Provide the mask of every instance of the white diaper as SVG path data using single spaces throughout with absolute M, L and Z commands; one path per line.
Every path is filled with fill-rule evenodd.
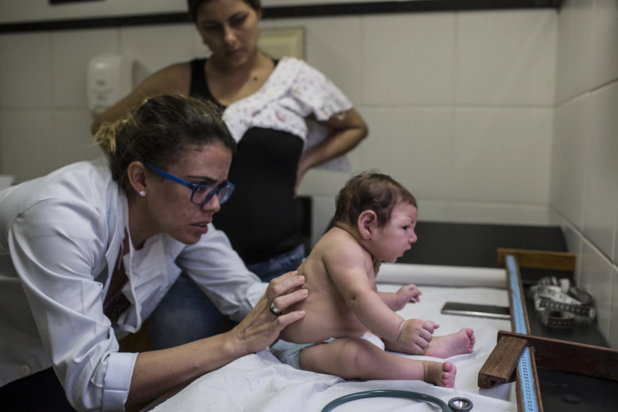
M 283 363 L 290 365 L 297 369 L 300 369 L 299 362 L 300 352 L 305 348 L 319 344 L 332 342 L 336 338 L 331 338 L 324 341 L 316 343 L 300 344 L 285 341 L 281 339 L 278 340 L 268 348 L 274 356 L 278 358 Z M 385 350 L 385 344 L 379 337 L 369 332 L 365 332 L 361 339 L 366 340 L 383 350 Z
M 360 338 L 366 340 L 367 340 L 383 350 L 385 350 L 385 345 L 383 341 L 377 336 L 370 332 L 365 332 L 365 334 Z

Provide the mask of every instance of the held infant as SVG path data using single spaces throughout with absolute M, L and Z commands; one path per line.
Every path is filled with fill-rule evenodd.
M 472 352 L 475 340 L 472 329 L 462 329 L 454 334 L 437 337 L 432 335 L 439 325 L 429 320 L 411 319 L 406 320 L 396 313 L 408 303 L 418 301 L 421 293 L 414 285 L 403 286 L 397 293 L 378 292 L 375 281 L 381 261 L 393 263 L 418 239 L 414 231 L 418 215 L 416 201 L 410 192 L 387 175 L 375 173 L 363 173 L 350 179 L 337 197 L 334 225 L 319 241 L 299 268 L 299 274 L 306 278 L 305 288 L 310 292 L 307 299 L 292 306 L 288 310 L 304 310 L 307 316 L 283 330 L 278 341 L 271 346 L 271 351 L 282 361 L 304 370 L 338 375 L 346 379 L 380 380 L 385 379 L 420 380 L 446 387 L 454 387 L 456 368 L 451 362 L 421 361 L 402 357 L 384 350 L 443 358 Z

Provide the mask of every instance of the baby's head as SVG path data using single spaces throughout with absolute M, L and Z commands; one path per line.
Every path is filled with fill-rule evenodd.
M 333 223 L 347 226 L 359 233 L 364 245 L 374 257 L 389 262 L 393 262 L 405 252 L 416 239 L 414 228 L 417 218 L 417 202 L 413 195 L 405 188 L 390 177 L 386 175 L 372 171 L 362 173 L 350 179 L 339 193 L 336 199 L 336 211 Z

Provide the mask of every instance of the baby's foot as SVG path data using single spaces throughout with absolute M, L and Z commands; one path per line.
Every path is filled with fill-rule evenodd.
M 475 343 L 474 333 L 472 329 L 465 328 L 454 334 L 436 337 L 433 337 L 424 355 L 442 358 L 449 358 L 449 357 L 461 354 L 471 353 Z
M 432 384 L 448 388 L 453 388 L 455 383 L 456 369 L 455 365 L 449 362 L 442 363 L 429 361 L 423 361 L 425 372 L 425 381 Z

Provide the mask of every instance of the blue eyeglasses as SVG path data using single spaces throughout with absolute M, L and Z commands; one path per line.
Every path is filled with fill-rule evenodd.
M 152 170 L 162 177 L 185 186 L 192 189 L 191 202 L 196 205 L 203 205 L 209 202 L 216 193 L 218 195 L 220 204 L 224 204 L 231 196 L 235 188 L 233 184 L 229 182 L 222 183 L 218 188 L 210 185 L 204 184 L 205 185 L 194 184 L 179 178 L 155 167 L 145 162 L 144 165 Z

